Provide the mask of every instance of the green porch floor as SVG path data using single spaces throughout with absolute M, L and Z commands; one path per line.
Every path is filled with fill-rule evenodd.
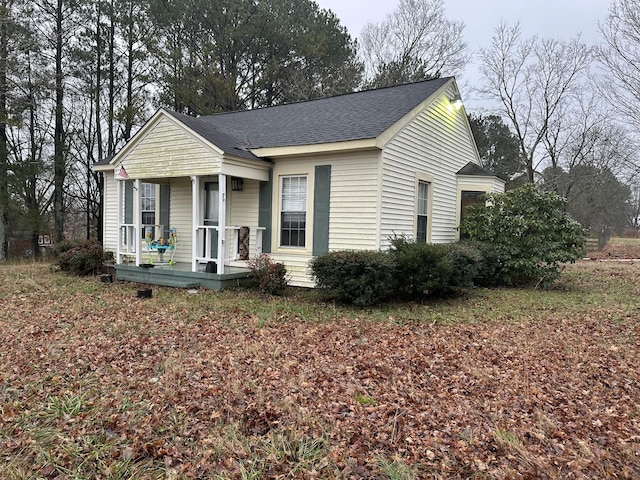
M 178 263 L 172 265 L 155 265 L 151 267 L 143 267 L 127 264 L 114 264 L 116 280 L 182 288 L 193 288 L 200 287 L 215 290 L 221 290 L 239 286 L 250 279 L 251 273 L 249 269 L 237 267 L 225 267 L 226 273 L 222 274 L 206 273 L 202 264 L 202 271 L 192 272 L 190 264 Z

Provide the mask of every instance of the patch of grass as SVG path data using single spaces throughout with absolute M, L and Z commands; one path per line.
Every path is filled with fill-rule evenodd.
M 467 428 L 462 431 L 460 438 L 466 442 L 471 446 L 475 444 L 476 442 L 476 430 L 473 428 Z
M 619 244 L 617 245 L 629 245 L 640 246 L 640 238 L 631 238 L 615 237 L 611 237 L 608 243 L 609 243 L 613 245 Z
M 380 471 L 384 478 L 391 480 L 414 480 L 418 478 L 418 472 L 416 468 L 408 465 L 402 458 L 395 458 L 392 460 L 381 458 L 378 462 L 380 466 Z
M 519 450 L 522 448 L 522 444 L 520 440 L 517 435 L 513 433 L 503 429 L 498 428 L 494 433 L 494 437 L 497 443 L 501 446 L 507 449 L 514 449 Z
M 373 406 L 377 404 L 376 399 L 368 395 L 356 394 L 355 397 L 356 402 L 364 406 Z
M 300 436 L 290 431 L 272 430 L 264 440 L 257 453 L 267 461 L 273 459 L 287 464 L 291 477 L 300 472 L 315 471 L 320 472 L 328 466 L 328 452 L 326 439 L 320 438 L 312 438 L 304 435 Z
M 84 395 L 80 394 L 75 394 L 67 393 L 61 396 L 48 397 L 47 406 L 44 415 L 46 417 L 71 417 L 80 414 L 85 408 L 85 402 Z

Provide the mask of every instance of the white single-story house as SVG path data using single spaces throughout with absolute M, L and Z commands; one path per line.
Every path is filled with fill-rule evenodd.
M 213 115 L 195 118 L 160 108 L 116 155 L 93 166 L 104 175 L 104 248 L 115 253 L 117 278 L 178 285 L 201 285 L 218 289 L 246 273 L 246 259 L 263 252 L 286 265 L 292 286 L 314 286 L 307 265 L 312 256 L 335 250 L 354 249 L 385 250 L 395 234 L 435 243 L 453 242 L 459 238 L 457 228 L 465 205 L 484 192 L 504 192 L 504 182 L 482 167 L 454 77 L 449 77 L 266 108 Z M 190 272 L 182 283 L 159 279 L 160 272 Z

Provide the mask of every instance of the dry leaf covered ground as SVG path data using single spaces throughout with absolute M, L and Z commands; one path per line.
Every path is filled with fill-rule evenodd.
M 249 292 L 210 292 L 154 287 L 152 300 L 136 299 L 134 283 L 101 284 L 95 278 L 79 279 L 56 273 L 46 264 L 3 265 L 0 274 L 0 478 L 328 478 L 640 478 L 640 303 L 640 264 L 583 261 L 568 268 L 555 290 L 476 290 L 460 298 L 429 304 L 394 305 L 368 311 L 321 304 L 314 292 L 293 292 L 285 299 L 261 298 Z

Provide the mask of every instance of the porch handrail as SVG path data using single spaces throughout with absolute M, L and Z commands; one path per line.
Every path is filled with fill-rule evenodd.
M 233 231 L 233 238 L 232 242 L 233 250 L 230 261 L 237 261 L 239 258 L 239 235 L 241 226 L 226 226 L 227 231 Z M 262 251 L 262 241 L 263 233 L 266 229 L 266 227 L 254 226 L 248 226 L 250 232 L 254 229 L 256 233 L 255 252 L 255 256 L 261 255 Z
M 215 231 L 219 233 L 221 227 L 209 225 L 196 225 L 198 247 L 197 251 L 201 253 L 196 257 L 197 262 L 204 263 L 211 261 L 218 262 L 218 257 L 212 257 L 210 237 L 211 231 Z M 239 259 L 239 254 L 238 243 L 241 226 L 225 226 L 225 232 L 231 232 L 231 239 L 232 250 L 231 255 L 227 258 L 225 257 L 225 264 Z M 263 233 L 267 227 L 253 226 L 249 226 L 250 231 L 255 229 L 256 237 L 254 249 L 256 256 L 262 253 L 262 245 Z M 223 244 L 226 245 L 227 238 L 225 238 Z
M 117 247 L 117 255 L 116 262 L 121 263 L 123 256 L 136 254 L 138 246 L 136 240 L 137 237 L 136 232 L 136 225 L 131 223 L 121 224 L 118 234 Z
M 212 231 L 219 232 L 219 226 L 207 225 L 196 225 L 195 230 L 196 228 L 197 246 L 196 251 L 201 253 L 195 257 L 198 262 L 205 263 L 211 261 L 217 262 L 218 256 L 214 257 L 212 256 L 210 236 Z

